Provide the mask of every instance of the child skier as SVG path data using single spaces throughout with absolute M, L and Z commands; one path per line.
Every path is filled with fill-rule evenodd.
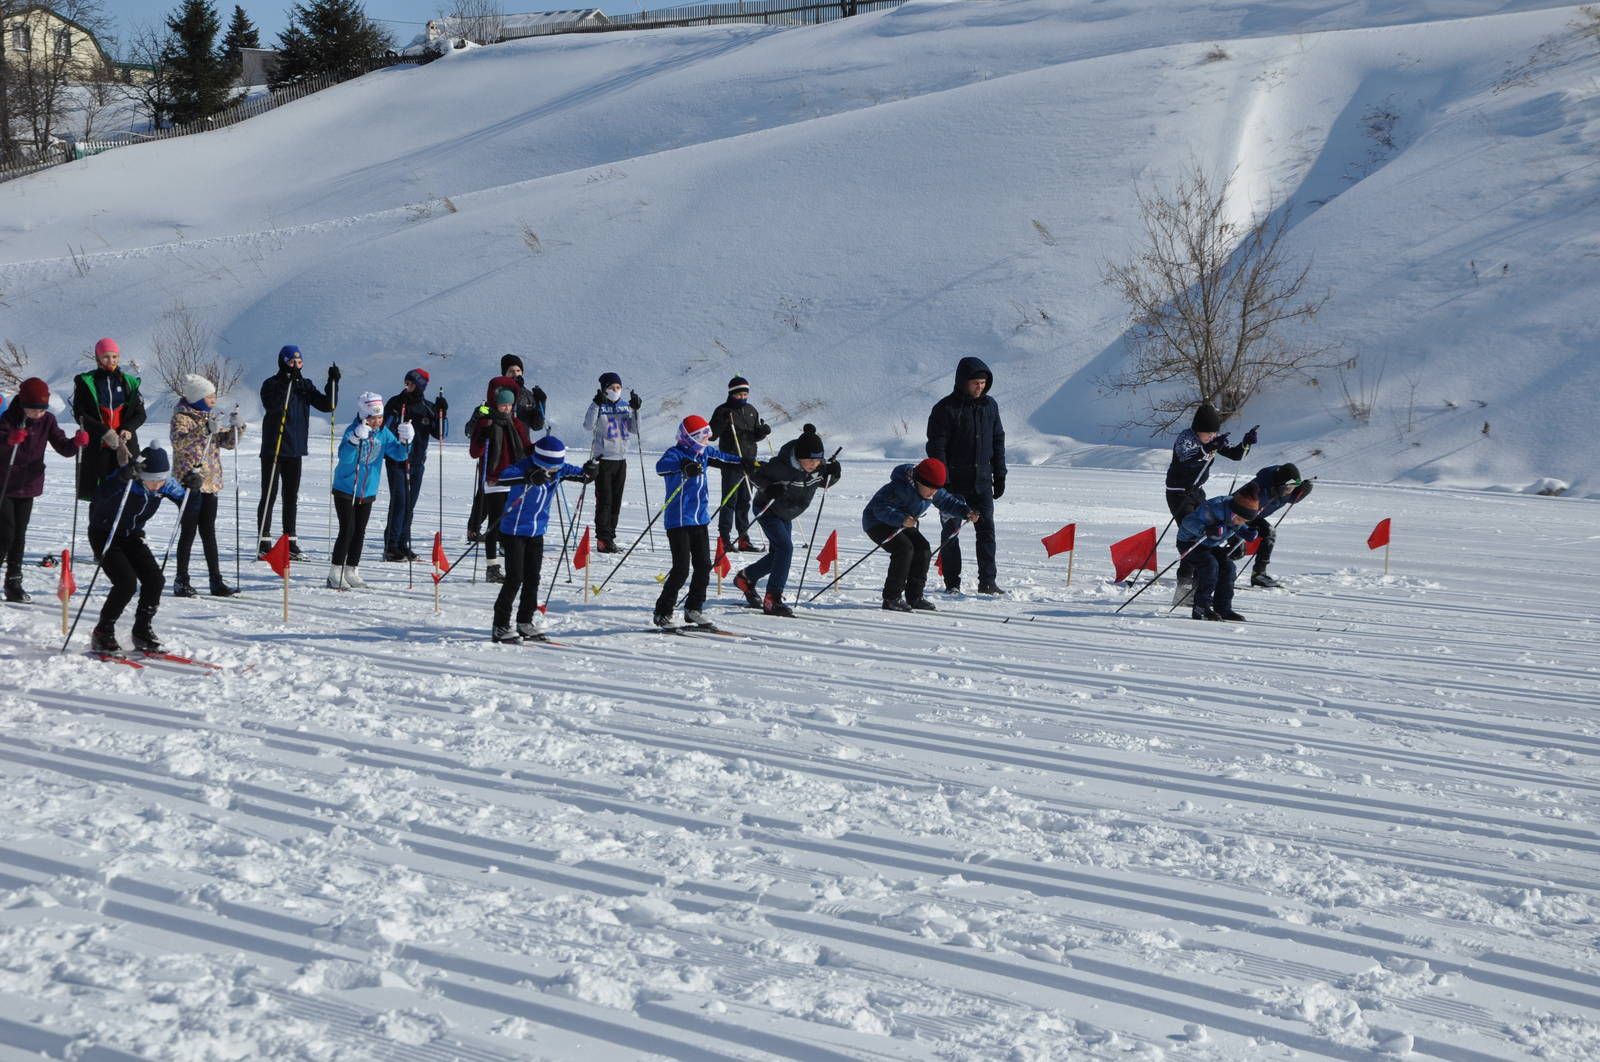
M 1255 555 L 1250 583 L 1254 587 L 1273 588 L 1282 585 L 1266 571 L 1276 542 L 1275 530 L 1267 518 L 1280 509 L 1304 500 L 1311 492 L 1312 482 L 1301 480 L 1298 467 L 1291 463 L 1263 467 L 1251 481 L 1260 502 L 1260 510 L 1249 526 L 1258 533 L 1260 544 Z
M 705 473 L 708 460 L 741 467 L 741 473 L 756 466 L 754 457 L 740 458 L 710 445 L 712 429 L 703 417 L 691 414 L 679 424 L 676 444 L 664 452 L 656 466 L 656 472 L 666 480 L 665 526 L 672 557 L 672 566 L 655 605 L 653 620 L 655 627 L 667 629 L 681 589 L 693 569 L 683 613 L 686 626 L 713 628 L 702 612 L 710 573 L 708 488 Z
M 755 516 L 767 539 L 769 551 L 753 564 L 735 574 L 733 583 L 744 595 L 748 605 L 770 615 L 790 617 L 794 611 L 782 601 L 793 554 L 791 526 L 794 520 L 808 508 L 819 485 L 830 487 L 840 478 L 841 470 L 838 461 L 826 461 L 824 446 L 813 425 L 806 423 L 800 436 L 782 446 L 775 459 L 759 466 L 749 474 L 757 493 L 754 500 Z M 759 596 L 755 587 L 763 577 L 769 578 L 765 595 Z
M 170 477 L 171 465 L 166 451 L 151 446 L 97 488 L 89 509 L 89 541 L 111 585 L 91 637 L 91 650 L 104 653 L 120 653 L 114 626 L 137 590 L 138 600 L 132 638 L 135 650 L 154 653 L 163 648 L 151 625 L 159 604 L 164 582 L 161 565 L 155 560 L 145 540 L 144 526 L 160 507 L 162 497 L 182 506 L 187 491 L 199 488 L 202 476 L 198 469 L 188 472 L 183 486 Z
M 208 570 L 210 595 L 222 597 L 233 596 L 237 591 L 225 584 L 222 574 L 216 531 L 219 495 L 223 485 L 223 472 L 219 447 L 233 449 L 245 426 L 242 413 L 235 408 L 227 429 L 219 430 L 213 409 L 217 390 L 211 380 L 191 373 L 183 377 L 180 386 L 182 401 L 174 408 L 170 430 L 175 464 L 181 468 L 199 468 L 202 476 L 201 486 L 182 508 L 173 595 L 182 598 L 198 596 L 189 579 L 189 564 L 196 533 L 200 536 Z
M 1172 456 L 1166 475 L 1166 500 L 1174 522 L 1180 523 L 1206 500 L 1202 487 L 1208 478 L 1213 455 L 1218 453 L 1234 461 L 1242 460 L 1247 450 L 1257 442 L 1259 425 L 1249 428 L 1239 446 L 1228 446 L 1228 434 L 1219 434 L 1222 420 L 1217 410 L 1208 403 L 1202 403 L 1194 414 L 1190 428 L 1179 434 L 1173 445 Z M 1178 587 L 1175 602 L 1181 605 L 1192 595 L 1193 565 L 1186 559 L 1180 562 L 1177 573 Z
M 24 379 L 13 402 L 0 413 L 0 553 L 5 563 L 4 599 L 8 602 L 27 603 L 32 597 L 24 590 L 22 573 L 26 536 L 35 500 L 43 493 L 45 478 L 44 450 L 47 444 L 63 457 L 72 456 L 90 445 L 90 436 L 82 428 L 70 437 L 63 432 L 49 408 L 50 389 L 41 378 Z
M 544 542 L 550 508 L 562 479 L 574 478 L 586 483 L 593 479 L 597 463 L 592 459 L 581 468 L 565 463 L 567 449 L 560 439 L 550 434 L 535 442 L 532 454 L 502 470 L 495 482 L 509 487 L 498 535 L 505 557 L 505 580 L 495 601 L 492 637 L 495 642 L 516 644 L 525 639 L 543 639 L 542 618 L 537 611 Z M 516 604 L 516 628 L 511 628 L 511 609 Z
M 1248 484 L 1233 495 L 1222 495 L 1208 500 L 1184 518 L 1179 526 L 1177 549 L 1191 560 L 1196 577 L 1191 618 L 1201 620 L 1243 622 L 1245 617 L 1231 609 L 1236 568 L 1230 554 L 1235 540 L 1245 543 L 1256 540 L 1258 532 L 1248 524 L 1259 516 L 1260 506 L 1254 485 Z
M 487 561 L 486 582 L 501 583 L 504 577 L 499 555 L 499 528 L 510 486 L 497 484 L 496 480 L 504 469 L 526 457 L 533 447 L 527 424 L 517 416 L 518 382 L 514 377 L 502 376 L 490 380 L 484 406 L 479 407 L 473 418 L 470 453 L 478 462 L 478 488 L 482 500 L 481 511 L 486 531 L 482 536 Z
M 384 424 L 384 400 L 376 392 L 365 392 L 360 396 L 356 417 L 341 438 L 333 480 L 332 493 L 338 527 L 327 584 L 332 589 L 361 589 L 367 585 L 360 576 L 359 566 L 366 530 L 381 476 L 382 458 L 405 461 L 416 432 L 411 423 L 403 422 L 392 432 Z
M 943 489 L 947 479 L 947 472 L 942 460 L 927 458 L 915 465 L 905 464 L 894 468 L 889 482 L 875 493 L 863 512 L 862 527 L 870 538 L 890 553 L 890 564 L 883 588 L 882 609 L 891 611 L 937 611 L 925 598 L 924 589 L 933 548 L 918 529 L 919 519 L 932 504 L 948 519 L 976 522 L 980 514 L 961 499 Z
M 741 463 L 746 458 L 756 458 L 758 443 L 771 434 L 771 428 L 762 419 L 758 410 L 749 402 L 750 384 L 743 376 L 735 376 L 729 380 L 727 400 L 715 408 L 709 423 L 719 448 L 734 455 L 721 469 L 721 496 L 728 499 L 722 508 L 719 520 L 719 533 L 725 552 L 753 552 L 758 550 L 749 537 L 750 504 L 749 487 Z M 737 526 L 737 540 L 732 539 Z
M 629 440 L 638 432 L 638 416 L 642 401 L 636 392 L 631 392 L 624 403 L 621 377 L 616 372 L 606 372 L 599 377 L 599 387 L 584 417 L 584 427 L 592 432 L 591 455 L 598 463 L 598 473 L 595 478 L 595 500 L 594 519 L 597 553 L 616 553 L 615 536 L 623 489 L 626 481 Z

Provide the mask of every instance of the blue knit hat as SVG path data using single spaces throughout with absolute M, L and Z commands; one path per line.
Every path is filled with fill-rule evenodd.
M 423 368 L 415 368 L 405 374 L 404 380 L 414 385 L 419 394 L 425 392 L 431 376 Z
M 301 349 L 296 345 L 290 344 L 282 347 L 278 355 L 279 364 L 285 366 L 294 358 L 301 356 Z
M 567 451 L 564 443 L 558 438 L 553 435 L 546 435 L 535 444 L 532 455 L 536 463 L 546 468 L 557 468 L 565 463 Z

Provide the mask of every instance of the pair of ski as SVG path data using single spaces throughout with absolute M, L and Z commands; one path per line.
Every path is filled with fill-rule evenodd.
M 223 671 L 223 665 L 164 651 L 150 651 L 133 649 L 111 652 L 99 650 L 89 650 L 84 653 L 87 657 L 103 662 L 120 664 L 138 670 L 143 670 L 149 663 L 178 665 L 208 671 Z
M 721 628 L 710 622 L 696 624 L 688 624 L 665 626 L 654 626 L 646 628 L 646 632 L 686 636 L 703 634 L 737 638 L 747 637 L 746 635 Z

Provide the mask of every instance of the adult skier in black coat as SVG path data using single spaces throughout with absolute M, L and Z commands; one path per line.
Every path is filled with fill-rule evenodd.
M 945 489 L 961 498 L 979 515 L 975 525 L 979 594 L 1002 594 L 997 582 L 994 501 L 1003 496 L 1006 482 L 1005 439 L 999 406 L 989 393 L 993 384 L 993 374 L 981 359 L 968 356 L 958 361 L 953 392 L 935 403 L 928 419 L 926 454 L 943 462 L 949 473 Z M 959 592 L 963 564 L 959 541 L 952 538 L 941 554 L 946 592 Z M 947 539 L 958 529 L 961 519 L 946 519 L 943 523 L 943 534 Z
M 330 364 L 322 391 L 302 376 L 303 360 L 299 346 L 290 344 L 280 348 L 277 372 L 263 382 L 259 391 L 264 411 L 260 457 L 263 494 L 258 507 L 258 559 L 272 547 L 271 514 L 279 489 L 282 493 L 282 531 L 289 537 L 290 557 L 296 560 L 305 559 L 297 541 L 297 508 L 303 461 L 309 450 L 309 409 L 332 413 L 335 407 L 335 388 L 342 375 L 336 364 Z
M 716 407 L 710 419 L 710 424 L 717 447 L 742 459 L 756 458 L 758 443 L 771 434 L 771 428 L 762 419 L 757 409 L 749 403 L 750 384 L 743 376 L 736 376 L 729 380 L 727 401 Z M 725 551 L 759 551 L 749 538 L 750 497 L 744 469 L 737 465 L 723 465 L 721 471 L 721 492 L 728 500 L 719 514 L 719 534 L 723 541 Z M 736 544 L 730 537 L 736 525 L 738 533 Z

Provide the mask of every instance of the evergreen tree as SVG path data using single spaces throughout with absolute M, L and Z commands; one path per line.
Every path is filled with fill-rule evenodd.
M 220 19 L 214 6 L 207 0 L 182 0 L 181 4 L 165 21 L 172 35 L 166 60 L 170 70 L 173 123 L 182 124 L 207 117 L 226 107 L 231 95 L 232 74 L 224 62 L 217 47 Z
M 368 70 L 394 46 L 393 36 L 366 17 L 361 0 L 305 0 L 291 8 L 288 27 L 278 35 L 280 53 L 273 87 L 323 75 L 355 76 Z
M 237 76 L 242 68 L 241 48 L 260 48 L 260 40 L 258 30 L 241 6 L 236 5 L 222 43 L 224 61 L 231 74 Z

